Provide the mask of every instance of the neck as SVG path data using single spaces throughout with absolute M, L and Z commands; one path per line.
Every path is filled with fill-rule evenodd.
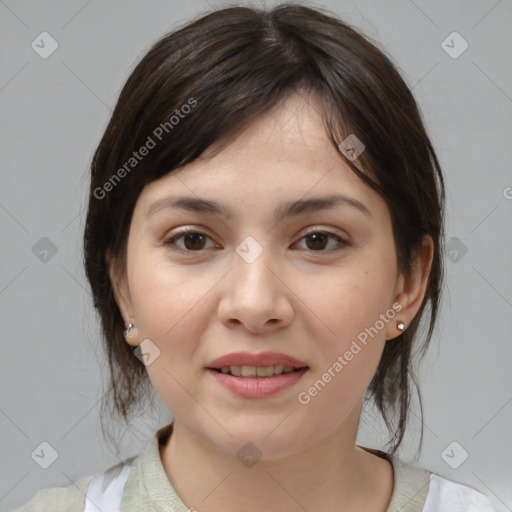
M 390 463 L 356 446 L 355 442 L 360 410 L 341 425 L 342 426 L 320 442 L 305 450 L 284 458 L 272 460 L 260 460 L 253 465 L 245 466 L 238 458 L 199 438 L 182 424 L 175 421 L 171 437 L 161 451 L 162 462 L 169 480 L 184 503 L 190 508 L 212 512 L 229 512 L 242 509 L 246 512 L 254 512 L 264 510 L 280 510 L 299 511 L 320 509 L 327 511 L 348 511 L 373 510 L 379 512 L 385 512 L 390 501 L 393 487 L 393 471 Z

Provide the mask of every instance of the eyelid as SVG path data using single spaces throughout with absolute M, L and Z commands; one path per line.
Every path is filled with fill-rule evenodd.
M 312 233 L 316 233 L 319 232 L 328 234 L 338 236 L 341 238 L 348 237 L 348 235 L 340 234 L 332 230 L 335 228 L 325 227 L 324 227 L 320 225 L 314 225 L 314 226 L 307 227 L 305 232 L 303 232 L 302 236 L 305 236 Z

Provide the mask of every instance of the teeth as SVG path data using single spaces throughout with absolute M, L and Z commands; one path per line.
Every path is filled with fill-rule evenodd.
M 248 366 L 242 366 L 241 369 L 241 375 L 244 377 L 255 377 L 257 374 L 257 369 L 256 367 Z
M 256 372 L 258 377 L 271 377 L 274 373 L 274 368 L 271 366 L 267 367 L 258 367 L 256 368 Z
M 280 365 L 276 365 L 274 366 L 261 367 L 249 366 L 224 366 L 220 369 L 221 373 L 226 374 L 231 374 L 235 376 L 242 377 L 271 377 L 275 375 L 280 375 L 284 373 L 290 373 L 295 369 L 292 367 Z

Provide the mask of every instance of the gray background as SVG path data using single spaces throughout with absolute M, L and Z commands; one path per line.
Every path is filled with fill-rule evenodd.
M 81 263 L 81 243 L 87 187 L 87 167 L 122 86 L 133 66 L 156 39 L 199 12 L 227 5 L 213 0 L 165 1 L 69 1 L 65 2 L 0 0 L 1 45 L 0 102 L 2 168 L 0 202 L 2 264 L 0 270 L 1 357 L 0 458 L 0 509 L 5 512 L 27 501 L 39 488 L 70 485 L 79 478 L 105 469 L 119 460 L 140 452 L 155 429 L 171 418 L 162 404 L 154 415 L 138 419 L 133 432 L 122 431 L 122 453 L 118 458 L 102 437 L 99 425 L 99 403 L 102 393 L 103 360 L 98 341 L 98 329 Z M 418 407 L 414 405 L 410 435 L 398 454 L 401 458 L 488 493 L 499 511 L 512 510 L 512 378 L 511 374 L 512 280 L 511 272 L 512 176 L 512 115 L 512 5 L 510 1 L 371 1 L 327 1 L 319 3 L 357 26 L 387 49 L 417 96 L 446 176 L 448 195 L 447 214 L 448 278 L 439 325 L 430 351 L 421 369 L 425 427 L 424 450 L 415 461 Z M 369 409 L 364 414 L 358 444 L 381 447 L 385 437 L 377 433 L 383 422 Z M 49 58 L 43 59 L 30 46 L 42 31 L 50 33 L 60 46 Z M 58 458 L 47 470 L 41 468 L 30 455 L 45 440 L 58 452 Z M 455 30 L 470 44 L 467 50 L 455 59 L 440 44 Z M 462 48 L 460 41 L 448 39 L 453 54 Z M 50 243 L 42 238 L 47 236 L 58 252 L 41 253 Z

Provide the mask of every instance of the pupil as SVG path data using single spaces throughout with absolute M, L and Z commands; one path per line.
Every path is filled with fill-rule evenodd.
M 324 234 L 320 233 L 321 234 L 315 234 L 309 235 L 308 239 L 313 241 L 313 245 L 314 245 L 313 249 L 316 249 L 323 248 L 328 237 Z M 308 244 L 308 248 L 311 249 L 310 244 Z M 320 245 L 318 245 L 318 242 L 320 242 Z M 316 243 L 317 245 L 314 244 Z
M 185 237 L 185 246 L 190 250 L 195 250 L 200 249 L 203 247 L 204 243 L 204 236 L 200 234 L 186 234 Z M 192 246 L 186 242 L 189 241 L 192 240 Z M 200 247 L 197 247 L 196 243 L 199 243 Z M 202 246 L 201 244 L 202 241 Z

